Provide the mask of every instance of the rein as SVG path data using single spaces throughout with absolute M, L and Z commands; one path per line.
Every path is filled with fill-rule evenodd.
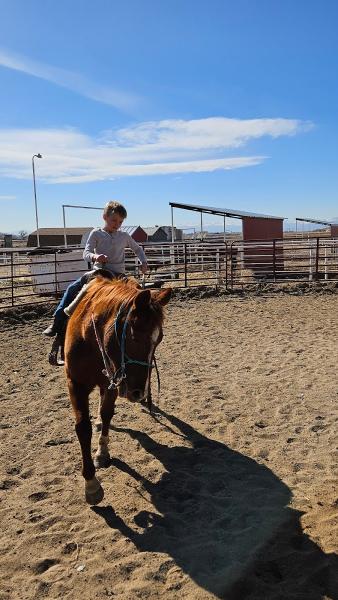
M 122 303 L 116 317 L 113 325 L 116 338 L 121 350 L 121 364 L 120 368 L 113 372 L 111 368 L 110 361 L 99 334 L 96 325 L 93 313 L 91 319 L 95 335 L 102 357 L 104 365 L 102 372 L 109 380 L 108 390 L 119 388 L 118 387 L 126 377 L 126 366 L 132 364 L 143 366 L 149 369 L 155 368 L 157 374 L 158 388 L 158 392 L 160 392 L 160 377 L 155 357 L 154 355 L 151 363 L 130 358 L 126 352 L 126 342 L 127 328 L 129 323 L 129 319 L 132 308 L 129 309 L 122 330 L 121 341 L 119 338 L 117 327 L 123 310 L 125 307 L 125 303 Z M 148 404 L 151 409 L 151 402 L 150 381 L 149 386 Z

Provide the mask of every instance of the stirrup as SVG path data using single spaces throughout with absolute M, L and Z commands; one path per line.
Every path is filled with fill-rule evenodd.
M 49 363 L 53 366 L 63 366 L 64 364 L 64 337 L 62 334 L 58 333 L 55 338 L 53 342 L 51 351 L 48 358 Z M 58 355 L 60 349 L 60 360 L 58 359 Z

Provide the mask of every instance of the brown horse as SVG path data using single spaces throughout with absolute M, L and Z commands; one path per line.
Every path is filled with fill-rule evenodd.
M 86 501 L 91 504 L 98 504 L 104 497 L 103 489 L 95 475 L 95 467 L 105 467 L 111 462 L 108 447 L 109 425 L 114 413 L 115 402 L 118 395 L 126 397 L 132 402 L 145 400 L 150 392 L 150 380 L 155 351 L 163 336 L 163 306 L 169 302 L 172 289 L 156 290 L 142 290 L 135 281 L 115 280 L 111 281 L 99 276 L 89 284 L 87 291 L 70 318 L 67 329 L 65 343 L 65 367 L 69 392 L 76 421 L 75 429 L 81 446 Z M 100 390 L 100 417 L 102 425 L 98 449 L 93 463 L 91 452 L 92 429 L 89 410 L 89 394 L 97 385 Z

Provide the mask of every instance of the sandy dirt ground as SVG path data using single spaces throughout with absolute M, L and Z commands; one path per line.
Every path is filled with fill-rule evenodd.
M 152 418 L 144 407 L 119 399 L 111 433 L 111 465 L 97 472 L 106 493 L 103 502 L 94 508 L 84 502 L 79 450 L 62 368 L 53 368 L 46 362 L 50 341 L 39 334 L 49 319 L 42 317 L 16 325 L 3 323 L 1 333 L 1 420 L 1 517 L 0 600 L 57 599 L 86 600 L 111 598 L 121 600 L 167 598 L 197 600 L 216 598 L 261 600 L 317 600 L 338 598 L 337 402 L 338 398 L 338 294 L 249 298 L 218 297 L 174 302 L 168 306 L 164 339 L 158 351 L 162 390 L 158 400 L 153 386 L 157 411 Z M 92 414 L 96 416 L 98 393 L 92 393 Z

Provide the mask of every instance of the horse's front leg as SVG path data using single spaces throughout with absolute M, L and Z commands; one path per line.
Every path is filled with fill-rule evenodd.
M 71 401 L 76 421 L 75 428 L 80 444 L 82 455 L 82 474 L 85 480 L 85 497 L 87 502 L 92 505 L 97 504 L 103 499 L 104 495 L 103 488 L 95 476 L 95 468 L 91 454 L 91 446 L 92 428 L 89 413 L 89 394 L 90 390 L 84 385 L 76 382 L 69 378 L 67 381 Z
M 101 394 L 99 413 L 100 411 L 101 431 L 99 441 L 98 449 L 95 456 L 94 463 L 97 468 L 110 466 L 110 456 L 108 447 L 109 439 L 109 429 L 111 420 L 114 414 L 115 407 L 115 403 L 117 396 L 117 392 L 115 389 L 109 390 L 105 387 L 100 389 L 100 396 Z

